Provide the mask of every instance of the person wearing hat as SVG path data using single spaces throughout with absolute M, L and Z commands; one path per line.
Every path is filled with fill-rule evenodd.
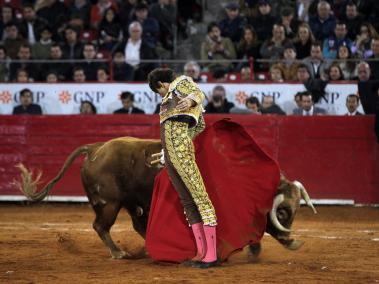
M 241 16 L 239 11 L 239 7 L 238 3 L 234 2 L 230 2 L 225 5 L 225 8 L 227 16 L 227 17 L 219 22 L 219 26 L 221 31 L 221 35 L 224 37 L 227 37 L 231 39 L 233 43 L 237 43 L 240 41 L 243 34 L 243 29 L 246 24 L 247 24 L 247 20 L 246 18 Z
M 33 58 L 38 59 L 48 59 L 50 56 L 50 49 L 53 43 L 52 38 L 52 32 L 50 27 L 46 25 L 40 31 L 40 37 L 39 41 L 32 46 L 32 50 Z
M 261 42 L 265 40 L 270 38 L 272 34 L 272 30 L 273 26 L 277 21 L 276 17 L 273 16 L 270 2 L 267 0 L 259 0 L 258 5 L 258 15 L 255 17 L 250 19 L 249 22 L 254 28 L 257 34 L 258 38 Z

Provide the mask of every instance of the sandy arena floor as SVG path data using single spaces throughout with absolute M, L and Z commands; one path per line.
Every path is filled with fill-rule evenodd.
M 137 260 L 112 260 L 108 251 L 92 228 L 94 213 L 88 204 L 54 204 L 20 205 L 0 203 L 0 283 L 252 283 L 256 282 L 283 283 L 379 283 L 379 208 L 327 207 L 318 207 L 319 214 L 314 216 L 309 208 L 301 208 L 294 225 L 294 237 L 305 241 L 305 245 L 298 251 L 293 252 L 284 249 L 269 236 L 264 236 L 262 253 L 257 261 L 249 262 L 246 251 L 233 255 L 231 259 L 220 267 L 207 270 L 201 270 L 174 265 L 159 265 L 146 258 Z M 128 215 L 122 211 L 112 231 L 113 238 L 124 249 L 137 253 L 143 246 L 143 240 L 133 231 Z

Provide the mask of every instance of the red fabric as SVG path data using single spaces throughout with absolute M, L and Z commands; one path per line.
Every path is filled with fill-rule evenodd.
M 241 125 L 231 121 L 222 120 L 215 123 L 198 136 L 195 141 L 196 159 L 204 180 L 209 195 L 215 208 L 218 221 L 217 232 L 217 248 L 218 256 L 224 260 L 233 252 L 242 248 L 248 244 L 259 242 L 264 233 L 266 225 L 266 215 L 271 208 L 273 199 L 279 183 L 279 168 L 276 162 L 262 150 Z M 146 242 L 147 251 L 154 260 L 161 261 L 179 262 L 194 257 L 196 253 L 196 245 L 192 232 L 186 220 L 177 194 L 170 181 L 165 168 L 156 178 L 147 231 Z

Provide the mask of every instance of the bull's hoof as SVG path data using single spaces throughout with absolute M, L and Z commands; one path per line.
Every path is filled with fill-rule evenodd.
M 253 244 L 249 245 L 248 258 L 249 261 L 251 262 L 255 262 L 257 261 L 259 256 L 261 252 L 261 244 L 259 243 L 257 244 Z
M 297 250 L 301 247 L 303 246 L 304 242 L 305 241 L 298 240 L 294 240 L 289 244 L 285 246 L 285 247 L 290 250 Z
M 124 251 L 112 251 L 111 254 L 112 258 L 115 259 L 122 259 L 131 258 L 132 256 L 132 255 Z

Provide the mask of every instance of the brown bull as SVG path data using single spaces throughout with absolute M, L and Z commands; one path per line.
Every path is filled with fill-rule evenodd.
M 22 182 L 19 186 L 22 191 L 30 200 L 37 201 L 44 199 L 57 182 L 61 179 L 74 160 L 84 153 L 86 157 L 81 169 L 81 175 L 82 183 L 90 203 L 96 213 L 96 217 L 93 223 L 93 227 L 108 248 L 113 258 L 126 258 L 132 256 L 119 248 L 113 241 L 109 232 L 114 223 L 121 208 L 125 208 L 131 216 L 134 229 L 143 237 L 145 237 L 149 212 L 153 189 L 154 179 L 161 167 L 159 164 L 151 165 L 151 155 L 161 150 L 161 144 L 159 140 L 147 140 L 127 137 L 110 140 L 104 143 L 98 143 L 82 146 L 73 151 L 68 157 L 57 176 L 46 185 L 41 191 L 37 191 L 37 185 L 40 175 L 33 180 L 32 173 L 20 164 Z M 290 229 L 297 210 L 299 206 L 302 192 L 298 184 L 290 182 L 282 177 L 274 203 L 273 209 L 268 217 L 267 231 L 285 247 L 289 249 L 297 249 L 302 245 L 302 241 L 296 241 L 290 238 Z M 260 244 L 250 247 L 251 255 L 258 256 L 260 249 Z

